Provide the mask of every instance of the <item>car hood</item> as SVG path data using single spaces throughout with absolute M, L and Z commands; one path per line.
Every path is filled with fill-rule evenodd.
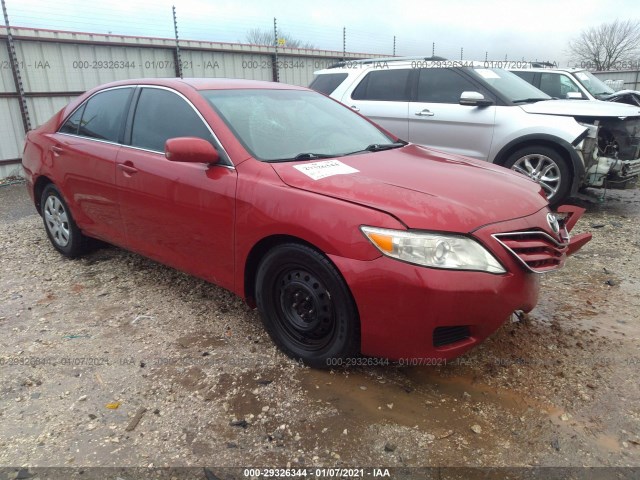
M 620 97 L 627 95 L 631 95 L 635 96 L 640 97 L 640 91 L 627 89 L 625 90 L 620 90 L 613 93 L 607 94 L 603 94 L 598 96 L 599 99 L 607 101 L 613 98 L 617 98 Z
M 520 105 L 521 108 L 528 113 L 580 117 L 619 117 L 640 116 L 640 107 L 635 107 L 630 105 L 613 103 L 596 100 L 547 100 L 530 104 Z
M 394 216 L 410 228 L 467 233 L 487 224 L 528 216 L 546 207 L 547 203 L 538 185 L 527 178 L 502 167 L 495 166 L 488 163 L 429 149 L 418 145 L 409 145 L 402 148 L 372 153 L 360 154 L 319 161 L 275 163 L 271 164 L 283 182 L 290 186 L 384 211 Z M 325 178 L 315 179 L 299 170 L 309 168 L 315 171 L 324 170 Z M 334 172 L 345 171 L 342 175 Z

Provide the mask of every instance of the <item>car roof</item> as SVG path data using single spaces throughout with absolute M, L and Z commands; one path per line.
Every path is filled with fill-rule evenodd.
M 390 57 L 388 58 L 377 58 L 348 61 L 342 61 L 321 70 L 314 72 L 314 74 L 322 74 L 339 73 L 359 71 L 373 69 L 371 70 L 402 68 L 410 67 L 413 68 L 459 68 L 466 67 L 495 68 L 484 61 L 464 60 L 448 60 L 446 59 L 438 60 L 439 57 Z
M 196 90 L 231 89 L 283 89 L 308 90 L 307 88 L 283 83 L 264 81 L 229 78 L 141 78 L 118 81 L 100 85 L 99 90 L 116 86 L 137 85 L 152 85 L 163 86 L 178 89 L 190 86 Z
M 575 73 L 587 70 L 583 68 L 569 67 L 564 68 L 560 67 L 521 67 L 519 68 L 509 68 L 509 70 L 518 71 L 543 72 L 560 72 Z

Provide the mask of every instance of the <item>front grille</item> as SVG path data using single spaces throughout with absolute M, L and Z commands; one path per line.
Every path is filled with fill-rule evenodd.
M 527 231 L 523 232 L 516 232 L 496 234 L 492 236 L 509 251 L 529 270 L 536 273 L 542 273 L 560 268 L 564 265 L 568 243 L 560 243 L 544 232 L 540 231 Z
M 461 341 L 470 338 L 470 327 L 465 325 L 466 326 L 458 326 L 438 327 L 434 329 L 433 336 L 433 347 L 440 347 Z

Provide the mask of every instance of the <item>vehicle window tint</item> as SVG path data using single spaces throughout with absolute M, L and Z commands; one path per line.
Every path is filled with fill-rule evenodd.
M 334 74 L 324 74 L 316 76 L 316 77 L 308 87 L 323 94 L 329 95 L 347 78 L 348 74 L 346 73 L 336 73 Z
M 580 92 L 579 88 L 569 79 L 563 75 L 555 73 L 542 73 L 540 81 L 540 89 L 552 97 L 561 98 L 566 98 L 566 94 L 569 92 Z
M 511 72 L 531 84 L 535 86 L 534 81 L 535 72 L 517 71 L 513 71 Z
M 449 103 L 458 104 L 463 91 L 478 91 L 478 87 L 474 83 L 452 70 L 440 68 L 430 68 L 428 69 L 421 69 L 418 82 L 418 90 L 417 101 L 421 102 L 440 103 Z
M 81 121 L 82 115 L 85 105 L 83 105 L 75 111 L 67 120 L 62 126 L 59 131 L 60 133 L 77 134 L 79 126 Z
M 402 101 L 409 101 L 408 82 L 411 69 L 398 69 L 396 70 L 387 70 L 373 71 L 367 74 L 363 80 L 353 92 L 352 98 L 358 100 Z
M 86 104 L 78 130 L 78 134 L 88 137 L 115 142 L 119 142 L 119 135 L 121 130 L 126 108 L 132 89 L 128 88 L 120 88 L 99 93 L 90 98 Z
M 216 147 L 213 137 L 201 119 L 187 102 L 176 94 L 166 90 L 150 88 L 144 88 L 141 93 L 137 105 L 133 122 L 131 145 L 160 152 L 164 152 L 166 140 L 177 137 L 198 137 L 206 140 Z

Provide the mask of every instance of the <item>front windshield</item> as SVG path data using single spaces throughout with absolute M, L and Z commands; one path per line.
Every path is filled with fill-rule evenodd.
M 511 72 L 498 68 L 470 68 L 470 71 L 483 81 L 491 86 L 512 102 L 516 103 L 531 102 L 552 99 L 546 94 Z
M 587 71 L 580 71 L 575 74 L 579 82 L 594 96 L 608 95 L 616 92 L 608 86 L 602 81 L 589 72 Z
M 394 140 L 367 121 L 344 106 L 316 92 L 300 90 L 256 89 L 237 89 L 235 90 L 208 90 L 200 92 L 208 101 L 231 129 L 242 144 L 256 159 L 264 161 L 285 161 L 299 159 L 327 158 L 361 151 L 373 146 L 377 147 L 392 146 Z

